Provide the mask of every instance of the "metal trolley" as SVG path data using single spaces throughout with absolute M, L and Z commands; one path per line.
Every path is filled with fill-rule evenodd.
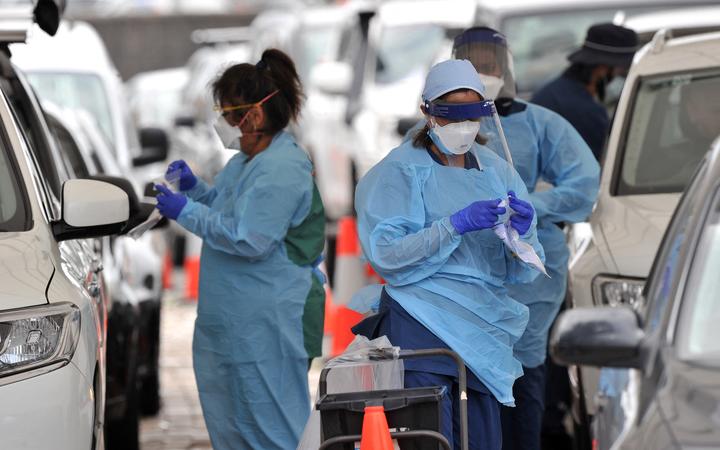
M 356 430 L 358 419 L 361 425 L 364 406 L 397 405 L 407 405 L 421 397 L 438 399 L 447 392 L 444 387 L 375 391 L 338 394 L 327 394 L 327 377 L 332 368 L 326 368 L 321 372 L 319 384 L 319 399 L 315 408 L 321 411 L 321 430 L 325 429 L 322 422 L 329 419 L 329 411 L 344 408 L 352 410 L 341 417 L 333 416 L 333 420 L 353 421 L 351 425 L 342 428 Z M 462 450 L 468 450 L 467 379 L 465 364 L 458 354 L 448 349 L 400 350 L 399 354 L 393 349 L 379 349 L 371 352 L 370 356 L 371 360 L 413 359 L 436 356 L 447 356 L 454 360 L 458 368 L 460 432 L 460 444 Z M 409 428 L 408 430 L 391 432 L 391 437 L 399 441 L 411 439 L 424 441 L 433 440 L 443 449 L 452 450 L 448 441 L 438 430 L 424 429 L 422 425 L 416 427 L 396 426 L 388 416 L 389 428 Z M 343 445 L 352 444 L 361 440 L 361 435 L 356 433 L 335 435 L 326 439 L 324 430 L 321 435 L 321 444 L 318 450 L 329 450 Z M 438 421 L 440 412 L 438 403 Z M 346 405 L 338 408 L 338 404 Z

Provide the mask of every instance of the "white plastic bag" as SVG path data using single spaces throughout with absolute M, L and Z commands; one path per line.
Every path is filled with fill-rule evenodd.
M 404 367 L 402 359 L 398 359 L 400 348 L 392 345 L 386 336 L 371 340 L 363 336 L 358 335 L 348 347 L 344 353 L 326 363 L 325 368 L 330 368 L 327 379 L 327 393 L 362 392 L 366 391 L 400 389 L 404 388 Z M 313 407 L 299 444 L 296 450 L 316 450 L 320 447 L 321 433 L 321 419 L 320 412 Z M 315 404 L 320 399 L 316 397 Z
M 506 214 L 500 217 L 501 222 L 493 228 L 494 232 L 517 257 L 549 278 L 550 278 L 543 263 L 531 245 L 521 240 L 517 231 L 510 224 L 510 209 L 507 200 L 503 200 L 499 206 L 507 209 Z
M 154 209 L 146 220 L 136 226 L 127 233 L 128 236 L 136 240 L 159 223 L 163 218 L 157 209 Z M 153 184 L 160 184 L 164 185 L 174 192 L 179 192 L 180 169 L 166 174 L 164 177 L 158 177 L 153 180 Z M 144 202 L 149 203 L 156 204 L 156 200 L 153 196 L 149 198 L 144 198 Z

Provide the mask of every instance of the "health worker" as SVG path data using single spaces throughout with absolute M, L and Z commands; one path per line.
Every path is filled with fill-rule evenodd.
M 392 151 L 359 182 L 356 193 L 359 238 L 365 255 L 374 268 L 387 282 L 381 294 L 379 313 L 364 320 L 353 330 L 368 337 L 386 335 L 393 344 L 405 349 L 449 348 L 458 353 L 469 367 L 468 385 L 469 439 L 471 449 L 497 450 L 501 448 L 500 404 L 513 404 L 512 384 L 522 373 L 521 363 L 513 356 L 512 347 L 527 326 L 528 308 L 511 298 L 505 288 L 509 283 L 531 282 L 539 273 L 511 253 L 493 229 L 505 219 L 525 243 L 542 258 L 543 250 L 537 239 L 535 214 L 522 179 L 509 164 L 486 146 L 473 144 L 486 141 L 478 132 L 482 121 L 493 120 L 487 115 L 486 89 L 469 61 L 451 60 L 436 64 L 428 74 L 422 95 L 425 124 L 411 139 Z M 451 360 L 444 358 L 405 361 L 405 387 L 446 386 L 448 395 L 443 401 L 442 433 L 459 449 L 457 369 Z
M 239 64 L 230 67 L 213 83 L 212 90 L 220 112 L 216 129 L 226 147 L 239 149 L 215 179 L 212 186 L 195 177 L 184 161 L 176 161 L 168 167 L 169 172 L 180 172 L 180 193 L 174 193 L 160 185 L 157 207 L 162 214 L 203 239 L 200 274 L 198 312 L 193 341 L 193 364 L 203 412 L 214 450 L 247 449 L 295 449 L 310 411 L 307 371 L 308 365 L 307 336 L 303 336 L 303 316 L 316 314 L 312 321 L 305 317 L 305 322 L 318 322 L 322 331 L 322 310 L 311 306 L 324 305 L 322 284 L 313 273 L 324 244 L 324 212 L 313 178 L 313 168 L 306 154 L 284 128 L 299 115 L 302 96 L 301 87 L 293 61 L 280 50 L 265 50 L 258 64 Z

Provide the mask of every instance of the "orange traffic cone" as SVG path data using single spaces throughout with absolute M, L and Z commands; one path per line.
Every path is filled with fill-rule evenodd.
M 172 289 L 172 281 L 173 263 L 171 254 L 170 250 L 167 250 L 164 255 L 162 271 L 162 281 L 163 289 Z
M 365 409 L 362 431 L 362 436 L 360 446 L 360 450 L 393 450 L 394 448 L 383 406 L 367 406 Z
M 188 233 L 186 241 L 186 246 L 184 266 L 185 276 L 185 298 L 190 300 L 197 301 L 198 297 L 199 285 L 200 261 L 200 256 L 202 245 L 202 239 L 194 235 Z
M 328 326 L 328 332 L 332 337 L 331 356 L 336 356 L 342 353 L 354 338 L 351 328 L 362 319 L 362 315 L 346 307 L 354 293 L 368 284 L 365 274 L 365 266 L 361 258 L 361 249 L 357 233 L 356 223 L 354 217 L 344 217 L 338 223 L 338 231 L 333 294 L 334 298 L 332 316 L 326 319 Z

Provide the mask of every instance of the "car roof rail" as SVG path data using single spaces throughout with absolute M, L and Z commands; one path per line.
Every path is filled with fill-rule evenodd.
M 667 41 L 673 37 L 672 29 L 668 28 L 663 28 L 656 32 L 651 41 L 650 46 L 652 53 L 657 54 L 662 52 L 664 48 Z

